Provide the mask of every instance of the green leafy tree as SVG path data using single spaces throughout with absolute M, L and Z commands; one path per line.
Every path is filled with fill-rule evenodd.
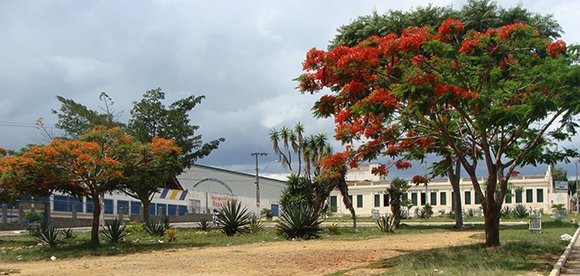
M 575 117 L 580 109 L 580 75 L 578 47 L 566 45 L 564 41 L 551 41 L 541 36 L 535 27 L 519 23 L 489 29 L 484 33 L 466 29 L 460 21 L 446 18 L 436 30 L 427 26 L 406 29 L 401 35 L 393 34 L 382 37 L 372 37 L 353 47 L 339 46 L 328 52 L 312 49 L 303 64 L 304 74 L 299 77 L 301 91 L 315 92 L 327 87 L 334 93 L 322 96 L 314 107 L 321 116 L 334 116 L 337 125 L 335 137 L 344 143 L 353 144 L 339 161 L 358 162 L 375 158 L 380 155 L 395 155 L 413 148 L 430 148 L 444 142 L 461 164 L 471 180 L 476 195 L 482 199 L 482 206 L 485 216 L 486 246 L 499 246 L 499 218 L 508 183 L 516 167 L 541 163 L 551 163 L 578 155 L 574 150 L 556 146 L 555 142 L 570 139 L 576 132 Z M 476 170 L 482 164 L 487 173 L 487 184 L 480 182 Z M 400 160 L 395 164 L 399 168 L 409 167 L 410 163 Z
M 143 99 L 134 103 L 127 129 L 129 133 L 135 137 L 138 141 L 145 142 L 149 142 L 155 137 L 159 137 L 174 140 L 181 149 L 180 159 L 183 167 L 189 167 L 197 160 L 209 155 L 213 150 L 218 148 L 219 144 L 226 140 L 222 138 L 205 143 L 202 142 L 202 136 L 195 133 L 200 127 L 190 124 L 189 112 L 204 99 L 204 96 L 190 96 L 179 100 L 173 103 L 167 108 L 162 102 L 165 98 L 165 93 L 159 88 L 156 89 L 147 91 L 143 96 Z
M 330 50 L 339 46 L 355 46 L 372 36 L 385 36 L 392 33 L 401 34 L 406 28 L 414 26 L 430 26 L 436 30 L 446 18 L 455 18 L 460 20 L 466 29 L 484 32 L 488 29 L 519 22 L 526 23 L 537 28 L 542 36 L 546 38 L 559 38 L 562 30 L 558 23 L 550 15 L 546 16 L 531 12 L 519 6 L 507 9 L 499 7 L 495 2 L 488 0 L 470 0 L 459 10 L 455 10 L 451 7 L 438 7 L 430 5 L 409 11 L 392 10 L 380 15 L 376 11 L 369 15 L 359 17 L 349 24 L 338 27 L 338 33 L 330 45 Z M 406 154 L 406 158 L 424 161 L 425 153 L 431 153 L 443 157 L 440 161 L 435 162 L 431 167 L 431 173 L 433 177 L 442 176 L 447 176 L 452 186 L 454 198 L 452 198 L 456 223 L 454 227 L 460 230 L 463 226 L 463 222 L 460 187 L 460 163 L 453 153 L 447 146 L 444 141 L 434 141 L 439 143 L 439 147 L 432 147 L 427 151 L 414 149 Z M 469 149 L 465 148 L 464 152 L 470 153 Z

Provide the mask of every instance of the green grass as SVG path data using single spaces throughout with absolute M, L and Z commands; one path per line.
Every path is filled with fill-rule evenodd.
M 527 229 L 527 225 L 503 226 L 500 235 L 502 246 L 495 248 L 485 248 L 480 244 L 433 249 L 410 253 L 396 257 L 377 261 L 371 264 L 370 268 L 380 268 L 389 275 L 440 275 L 439 271 L 444 271 L 443 275 L 513 275 L 535 271 L 547 274 L 568 243 L 560 241 L 560 235 L 565 233 L 573 235 L 575 229 L 569 222 L 569 218 L 564 218 L 562 224 L 546 217 L 543 224 L 543 234 L 531 234 Z M 169 244 L 166 238 L 148 235 L 143 231 L 131 233 L 123 243 L 111 244 L 102 239 L 99 246 L 89 245 L 89 232 L 75 232 L 75 238 L 66 240 L 55 248 L 39 245 L 33 237 L 27 235 L 0 237 L 0 262 L 47 260 L 52 256 L 62 259 L 89 256 L 117 255 L 138 252 L 184 248 L 194 248 L 268 242 L 284 242 L 283 238 L 276 236 L 272 227 L 254 234 L 245 234 L 229 237 L 218 230 L 204 232 L 197 229 L 177 229 L 177 240 Z M 325 227 L 320 239 L 333 241 L 350 240 L 361 240 L 406 234 L 425 234 L 452 230 L 450 225 L 438 226 L 418 225 L 412 226 L 404 225 L 394 234 L 381 232 L 377 227 L 360 227 L 356 230 L 350 227 L 350 223 L 343 223 L 339 229 L 339 235 L 330 235 Z M 483 229 L 483 225 L 467 225 L 467 229 Z M 338 271 L 335 275 L 340 275 L 349 271 Z M 483 234 L 478 234 L 477 238 L 483 239 Z
M 529 232 L 526 225 L 510 226 L 502 227 L 500 234 L 501 246 L 494 248 L 486 248 L 481 244 L 477 244 L 425 250 L 378 261 L 371 264 L 368 268 L 378 268 L 389 271 L 383 275 L 515 275 L 533 272 L 546 275 L 548 274 L 568 243 L 560 240 L 560 235 L 565 233 L 573 235 L 576 229 L 569 223 L 559 223 L 552 221 L 543 224 L 543 233 L 535 234 Z M 349 271 L 338 271 L 335 275 L 340 275 Z M 484 238 L 484 234 L 477 234 L 478 238 Z

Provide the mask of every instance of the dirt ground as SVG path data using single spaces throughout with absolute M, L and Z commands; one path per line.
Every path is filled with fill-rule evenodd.
M 254 244 L 207 248 L 192 248 L 131 254 L 122 256 L 88 257 L 73 259 L 19 263 L 2 263 L 3 269 L 19 269 L 20 273 L 14 275 L 319 275 L 347 269 L 353 269 L 349 274 L 354 275 L 373 274 L 383 272 L 382 270 L 370 270 L 363 267 L 372 261 L 391 257 L 418 250 L 479 242 L 482 241 L 470 238 L 475 232 L 444 232 L 440 233 L 416 234 L 389 236 L 382 238 L 353 241 L 340 241 L 318 240 Z

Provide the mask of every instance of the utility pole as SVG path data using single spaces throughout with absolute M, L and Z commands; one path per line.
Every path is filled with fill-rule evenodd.
M 268 153 L 260 152 L 255 152 L 250 154 L 253 156 L 255 156 L 255 161 L 256 167 L 255 165 L 256 173 L 256 182 L 255 180 L 256 188 L 256 205 L 257 211 L 256 215 L 259 215 L 260 213 L 260 200 L 259 181 L 259 165 L 258 167 L 259 161 L 259 156 L 266 156 L 267 154 Z

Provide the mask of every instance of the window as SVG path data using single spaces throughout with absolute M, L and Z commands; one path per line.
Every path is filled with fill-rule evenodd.
M 156 204 L 154 203 L 150 203 L 149 208 L 149 214 L 152 215 L 156 215 Z
M 440 205 L 444 205 L 443 206 L 447 204 L 446 202 L 447 200 L 446 196 L 446 192 L 440 192 Z
M 177 214 L 177 205 L 169 204 L 168 207 L 168 214 L 166 215 L 172 216 L 176 216 Z
M 107 214 L 114 214 L 114 201 L 111 199 L 104 199 L 104 213 Z
M 522 191 L 520 190 L 516 190 L 516 195 L 515 202 L 518 203 L 522 203 Z
M 94 212 L 94 208 L 93 199 L 89 197 L 86 197 L 85 200 L 85 209 L 86 213 L 92 213 Z
M 465 205 L 470 205 L 471 203 L 471 191 L 465 191 Z
M 132 201 L 130 202 L 131 214 L 135 215 L 139 215 L 141 211 L 141 202 L 136 201 Z
M 544 201 L 544 194 L 543 189 L 537 189 L 536 192 L 537 203 L 543 203 Z
M 129 215 L 129 201 L 123 200 L 118 200 L 117 203 L 117 214 Z
M 337 196 L 331 196 L 330 201 L 330 205 L 331 207 L 335 207 L 336 209 L 337 205 Z
M 474 193 L 475 197 L 475 204 L 481 204 L 481 200 L 480 196 L 476 193 Z
M 532 203 L 533 201 L 533 190 L 531 189 L 526 189 L 526 203 Z
M 435 205 L 437 205 L 437 193 L 435 192 L 431 192 L 430 197 L 430 204 L 434 206 Z
M 404 201 L 408 200 L 408 194 L 406 191 L 404 194 L 403 192 L 402 200 Z
M 385 207 L 390 205 L 390 199 L 389 194 L 384 194 L 383 197 L 383 206 Z
M 418 197 L 417 193 L 411 193 L 411 199 L 413 206 L 418 206 Z
M 426 196 L 425 192 L 421 192 L 421 205 L 425 205 L 426 203 Z
M 157 215 L 163 216 L 167 215 L 167 204 L 163 204 L 157 203 L 156 205 Z
M 187 206 L 183 205 L 178 205 L 178 215 L 181 216 L 186 215 L 187 213 Z
M 374 207 L 380 207 L 380 194 L 375 194 L 374 197 Z
M 363 206 L 363 195 L 357 195 L 357 208 L 362 208 Z
M 512 203 L 513 193 L 510 191 L 509 190 L 505 197 L 505 203 Z
M 54 195 L 54 211 L 69 212 L 73 211 L 70 203 L 70 198 L 67 196 Z

